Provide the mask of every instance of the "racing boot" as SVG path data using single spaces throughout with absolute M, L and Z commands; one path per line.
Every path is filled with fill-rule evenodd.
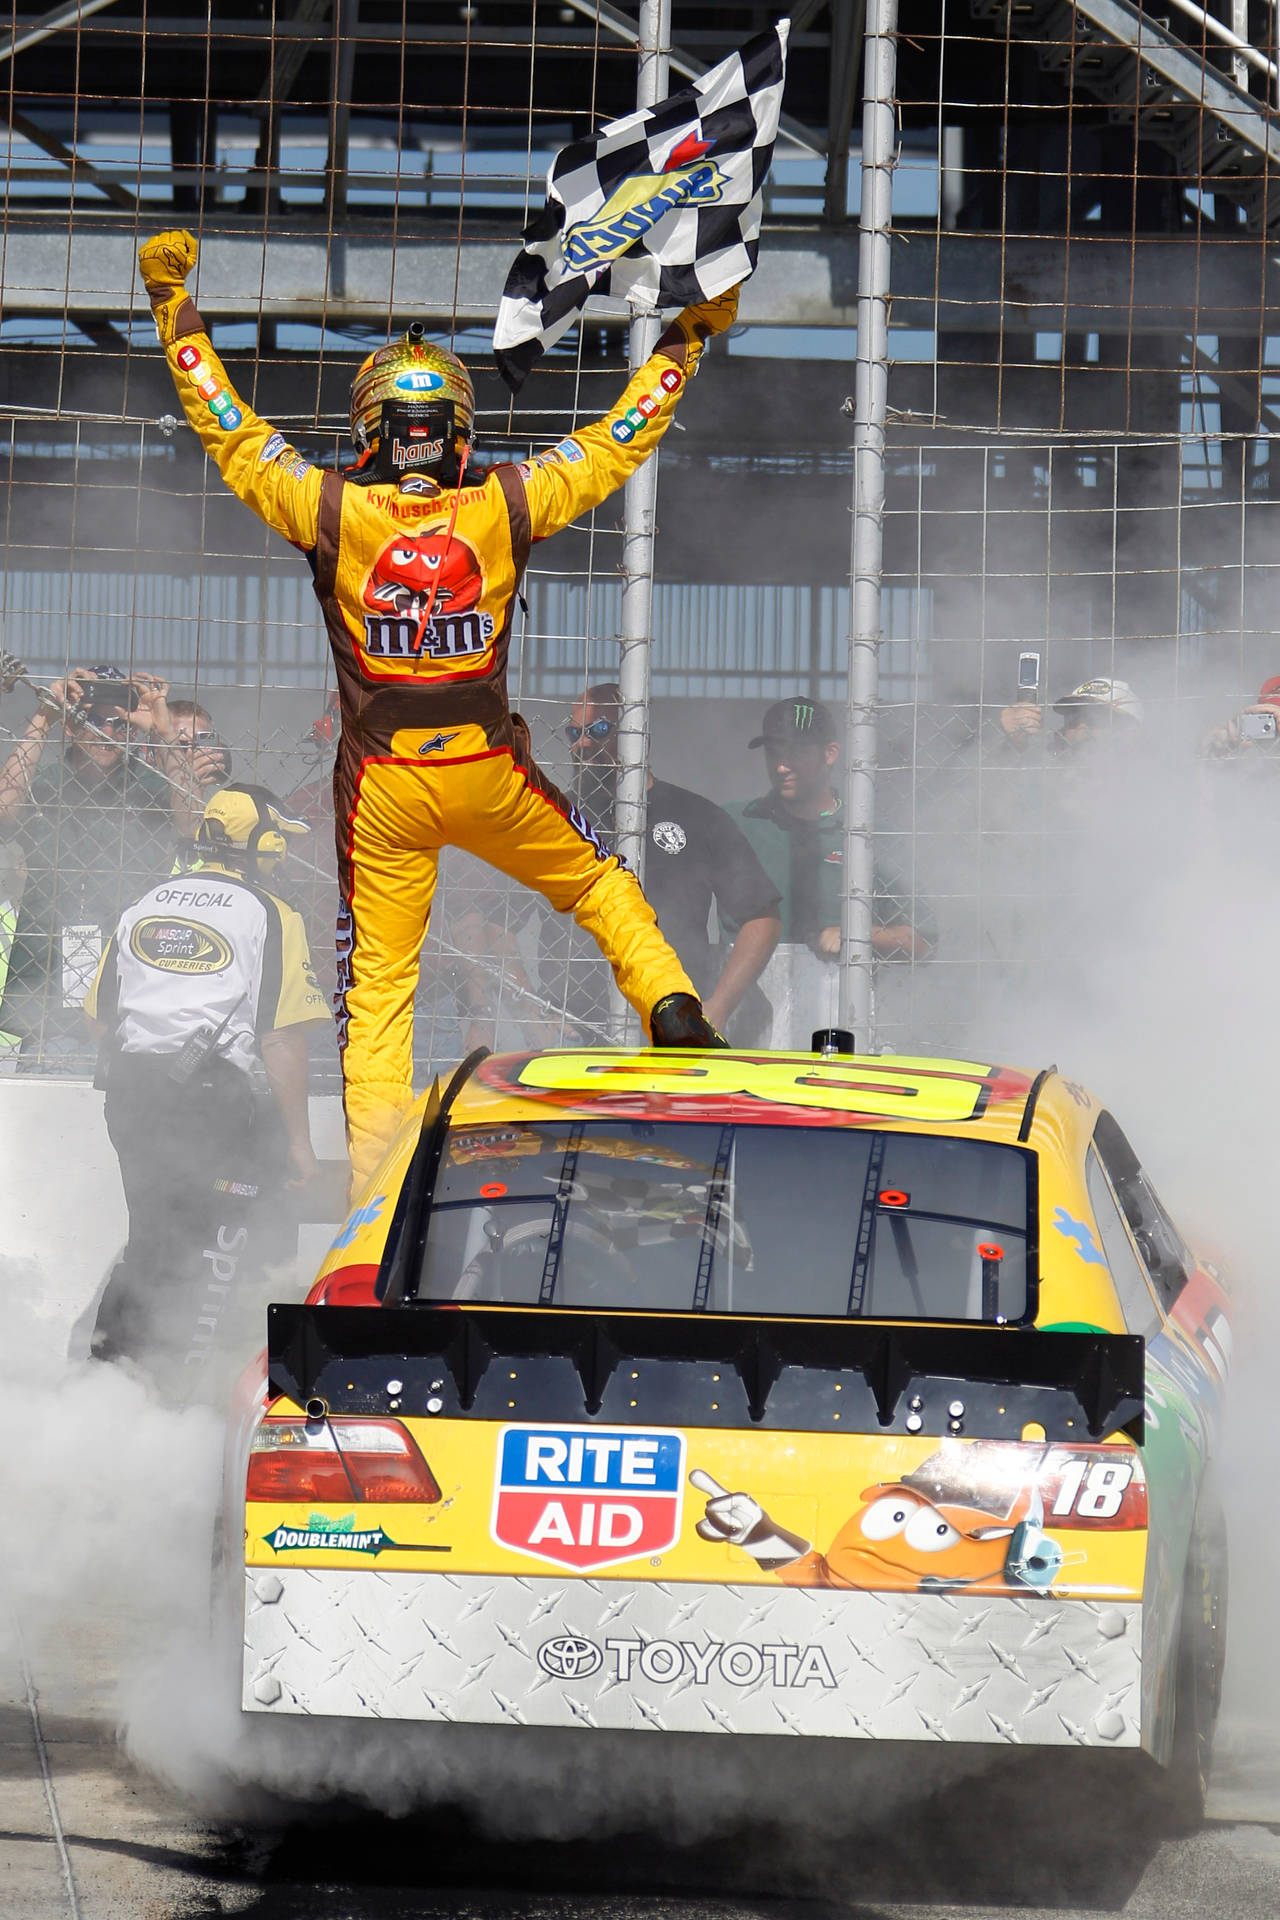
M 681 991 L 666 996 L 650 1011 L 649 1022 L 653 1047 L 661 1048 L 727 1048 L 729 1044 L 705 1017 L 701 1003 L 696 996 Z

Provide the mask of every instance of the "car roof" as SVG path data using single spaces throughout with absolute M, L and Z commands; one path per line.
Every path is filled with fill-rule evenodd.
M 1060 1149 L 1083 1148 L 1100 1109 L 1087 1093 L 1049 1068 L 1040 1072 L 988 1062 L 886 1054 L 833 1056 L 740 1050 L 564 1049 L 492 1055 L 481 1061 L 459 1088 L 450 1115 L 451 1128 L 553 1118 L 632 1118 L 787 1125 L 888 1128 L 1045 1145 L 1054 1136 Z

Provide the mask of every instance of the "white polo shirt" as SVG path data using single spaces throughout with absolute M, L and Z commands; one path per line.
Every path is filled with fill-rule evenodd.
M 123 912 L 84 1004 L 87 1013 L 108 1027 L 118 1048 L 129 1054 L 174 1055 L 200 1027 L 227 1024 L 217 1048 L 220 1056 L 245 1069 L 260 1056 L 259 1037 L 269 1031 L 324 1022 L 331 1017 L 314 978 L 303 922 L 297 912 L 270 893 L 224 867 L 208 863 L 196 871 L 174 876 L 156 886 Z

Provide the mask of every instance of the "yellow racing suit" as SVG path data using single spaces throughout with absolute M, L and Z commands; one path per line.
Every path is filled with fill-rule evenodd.
M 238 396 L 182 283 L 196 256 L 191 236 L 171 232 L 142 247 L 142 270 L 185 416 L 233 492 L 308 557 L 334 657 L 343 718 L 334 785 L 340 891 L 337 1013 L 349 1144 L 356 1187 L 372 1174 L 412 1095 L 412 1005 L 442 845 L 457 844 L 542 894 L 594 937 L 611 963 L 620 991 L 644 1021 L 666 995 L 695 991 L 636 879 L 532 760 L 526 724 L 507 706 L 506 663 L 518 588 L 531 548 L 601 502 L 653 453 L 708 337 L 733 319 L 733 294 L 681 313 L 607 415 L 526 464 L 497 466 L 473 483 L 446 490 L 424 475 L 373 483 L 317 468 Z

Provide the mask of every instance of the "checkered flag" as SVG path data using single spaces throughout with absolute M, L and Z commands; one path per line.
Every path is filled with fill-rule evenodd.
M 713 298 L 743 280 L 755 267 L 764 190 L 779 121 L 789 20 L 783 19 L 682 91 L 655 106 L 607 125 L 591 138 L 561 150 L 549 168 L 545 207 L 525 231 L 526 244 L 508 274 L 494 333 L 495 362 L 511 390 L 517 393 L 533 363 L 573 324 L 591 293 L 628 298 L 641 312 L 683 306 Z

